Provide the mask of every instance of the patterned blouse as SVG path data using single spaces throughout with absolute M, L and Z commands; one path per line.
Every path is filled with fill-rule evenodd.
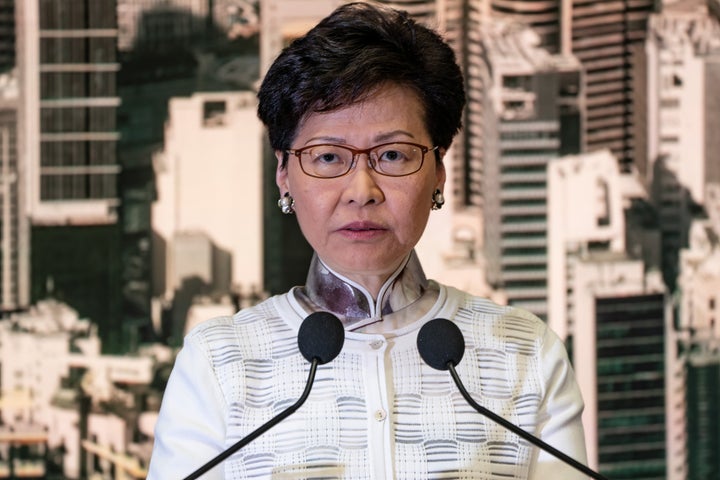
M 524 310 L 501 306 L 425 279 L 414 252 L 388 281 L 376 301 L 359 286 L 329 270 L 318 258 L 314 259 L 307 284 L 228 317 L 207 320 L 188 333 L 166 389 L 157 424 L 148 480 L 182 479 L 297 401 L 305 387 L 310 365 L 298 351 L 297 333 L 302 320 L 314 310 L 332 311 L 346 324 L 346 339 L 339 357 L 318 368 L 312 391 L 301 408 L 201 477 L 205 479 L 483 479 L 579 480 L 587 477 L 476 412 L 462 397 L 448 372 L 435 370 L 423 363 L 415 344 L 420 327 L 433 318 L 447 318 L 457 324 L 465 338 L 466 350 L 456 370 L 474 400 L 584 464 L 586 457 L 581 417 L 583 405 L 563 344 L 544 322 Z

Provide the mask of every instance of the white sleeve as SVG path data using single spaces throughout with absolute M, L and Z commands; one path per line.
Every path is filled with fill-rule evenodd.
M 581 418 L 584 405 L 575 377 L 564 346 L 557 336 L 548 328 L 545 333 L 541 355 L 541 368 L 545 382 L 546 393 L 539 412 L 538 435 L 545 442 L 565 454 L 583 464 L 587 465 L 587 455 Z M 588 476 L 554 456 L 535 447 L 536 460 L 531 468 L 529 480 L 545 480 L 551 478 L 555 480 L 585 480 Z
M 226 403 L 208 359 L 193 337 L 186 337 L 184 345 L 177 357 L 165 391 L 155 430 L 155 440 L 147 480 L 161 480 L 185 478 L 225 449 L 225 421 Z M 202 480 L 220 480 L 224 479 L 222 463 L 204 475 Z

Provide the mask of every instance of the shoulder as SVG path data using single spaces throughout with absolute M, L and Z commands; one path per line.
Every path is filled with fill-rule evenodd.
M 458 295 L 457 303 L 458 307 L 453 319 L 463 333 L 466 345 L 465 358 L 459 365 L 470 384 L 477 392 L 490 392 L 500 398 L 509 398 L 510 392 L 519 395 L 533 394 L 538 399 L 543 398 L 556 377 L 566 378 L 570 369 L 564 345 L 543 320 L 527 310 L 511 306 L 500 305 L 490 300 L 455 290 L 451 295 Z M 491 380 L 486 373 L 490 371 L 494 372 Z
M 532 313 L 521 308 L 498 304 L 486 298 L 475 296 L 447 286 L 449 296 L 455 297 L 458 307 L 454 315 L 454 320 L 463 331 L 469 346 L 474 345 L 504 350 L 509 353 L 538 354 L 549 334 L 552 335 L 546 323 Z
M 244 384 L 249 377 L 262 376 L 268 372 L 258 372 L 257 369 L 297 354 L 296 330 L 293 323 L 285 319 L 289 315 L 279 307 L 275 296 L 257 305 L 243 309 L 230 316 L 221 316 L 209 319 L 197 325 L 186 336 L 176 364 L 189 371 L 195 371 L 202 367 L 202 376 L 214 378 L 222 397 L 229 403 L 248 387 Z
M 242 309 L 233 315 L 221 316 L 209 319 L 195 326 L 185 337 L 185 347 L 193 345 L 213 356 L 220 353 L 225 354 L 230 350 L 241 350 L 249 354 L 257 350 L 265 341 L 269 341 L 281 332 L 292 333 L 292 328 L 283 320 L 282 315 L 277 306 L 277 297 L 272 297 L 254 306 Z M 255 353 L 260 355 L 260 351 Z

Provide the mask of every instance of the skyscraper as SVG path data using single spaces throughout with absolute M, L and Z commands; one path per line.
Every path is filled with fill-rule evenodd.
M 654 9 L 657 2 L 653 0 L 640 0 L 629 2 L 600 2 L 593 0 L 488 0 L 491 6 L 491 15 L 528 25 L 538 34 L 541 46 L 554 53 L 573 54 L 581 63 L 585 74 L 586 94 L 586 121 L 583 127 L 583 146 L 588 151 L 609 149 L 624 166 L 644 161 L 644 146 L 637 141 L 637 121 L 634 116 L 642 97 L 636 94 L 642 91 L 643 72 L 637 67 L 641 59 L 647 19 Z
M 28 262 L 29 258 L 28 233 L 28 222 L 23 210 L 23 171 L 18 152 L 18 110 L 16 77 L 9 75 L 1 75 L 0 81 L 0 143 L 0 310 L 5 311 L 26 307 L 29 303 L 29 287 Z
M 574 269 L 579 259 L 589 255 L 594 251 L 604 251 L 608 255 L 621 256 L 626 249 L 627 226 L 626 217 L 623 213 L 624 197 L 628 195 L 622 186 L 634 184 L 621 176 L 616 160 L 608 150 L 594 152 L 567 156 L 553 160 L 548 166 L 547 197 L 548 315 L 549 326 L 563 339 L 573 336 L 576 321 L 573 303 L 573 287 Z
M 258 21 L 255 0 L 117 0 L 118 30 L 118 52 L 121 69 L 118 76 L 118 92 L 122 101 L 118 109 L 118 129 L 121 133 L 118 149 L 118 159 L 123 169 L 120 178 L 123 265 L 122 272 L 124 323 L 146 327 L 153 314 L 152 304 L 153 288 L 163 290 L 163 286 L 153 285 L 152 246 L 157 245 L 152 227 L 154 221 L 152 205 L 158 195 L 153 168 L 153 156 L 164 149 L 164 137 L 171 99 L 178 97 L 187 98 L 198 92 L 234 92 L 251 89 L 256 83 L 258 72 Z M 146 332 L 145 340 L 152 336 L 152 332 Z
M 20 84 L 21 152 L 25 169 L 27 209 L 32 223 L 31 264 L 31 300 L 35 301 L 49 294 L 59 296 L 99 324 L 101 333 L 105 335 L 120 328 L 117 301 L 119 251 L 117 247 L 117 210 L 119 206 L 117 179 L 120 170 L 116 160 L 116 111 L 119 104 L 115 79 L 119 67 L 115 58 L 117 34 L 115 0 L 77 0 L 62 2 L 32 0 L 14 3 L 21 21 L 17 26 L 18 63 Z
M 582 64 L 585 74 L 586 96 L 586 123 L 584 129 L 584 145 L 587 151 L 609 149 L 622 165 L 627 166 L 644 159 L 643 146 L 637 143 L 637 127 L 634 115 L 638 101 L 642 102 L 642 72 L 638 67 L 641 62 L 648 18 L 655 6 L 655 0 L 642 0 L 618 2 L 599 2 L 592 0 L 562 0 L 560 51 L 574 54 Z
M 707 218 L 697 218 L 691 225 L 688 247 L 680 251 L 680 262 L 678 320 L 669 336 L 676 364 L 676 376 L 673 386 L 673 396 L 672 427 L 675 432 L 670 452 L 673 470 L 682 472 L 686 480 L 698 480 L 706 478 L 716 478 L 720 473 L 720 459 L 716 453 L 720 445 L 720 414 L 717 407 L 720 394 L 717 384 L 720 377 L 720 321 L 720 239 L 720 183 L 707 188 L 706 209 L 708 213 Z
M 13 0 L 0 0 L 0 311 L 10 311 L 27 306 L 29 302 L 29 264 L 28 227 L 27 218 L 24 212 L 24 171 L 19 150 L 19 96 L 16 66 L 16 30 L 15 8 Z
M 667 447 L 666 420 L 668 408 L 665 389 L 666 377 L 665 333 L 671 322 L 671 310 L 659 276 L 646 271 L 644 263 L 619 252 L 589 252 L 575 263 L 572 272 L 572 305 L 574 314 L 573 363 L 585 404 L 583 416 L 589 462 L 610 479 L 666 480 L 667 468 Z
M 257 103 L 254 92 L 214 92 L 196 93 L 191 98 L 171 98 L 169 119 L 166 124 L 165 148 L 155 156 L 158 199 L 153 205 L 154 259 L 157 281 L 153 282 L 158 290 L 155 295 L 173 303 L 175 341 L 180 345 L 183 335 L 183 323 L 194 296 L 205 294 L 216 298 L 235 294 L 245 299 L 255 295 L 256 301 L 263 297 L 263 285 L 262 163 L 262 126 L 256 115 Z M 209 168 L 207 157 L 212 150 L 212 163 Z M 238 181 L 244 186 L 238 190 Z
M 720 181 L 720 142 L 716 133 L 720 127 L 720 104 L 717 99 L 716 91 L 720 76 L 720 22 L 710 16 L 705 5 L 688 5 L 684 4 L 665 7 L 662 14 L 652 15 L 649 24 L 647 46 L 647 118 L 646 123 L 648 182 L 652 184 L 653 198 L 661 217 L 664 257 L 663 268 L 667 284 L 674 287 L 678 271 L 678 251 L 688 246 L 688 235 L 691 219 L 705 202 L 705 190 L 708 183 Z
M 665 332 L 670 329 L 672 317 L 659 269 L 659 229 L 647 211 L 647 195 L 637 174 L 622 173 L 616 159 L 608 150 L 562 157 L 548 166 L 548 226 L 550 327 L 562 337 L 570 340 L 571 357 L 585 404 L 583 419 L 590 465 L 613 479 L 665 479 L 667 449 L 665 420 L 669 405 L 676 403 L 665 392 L 666 366 L 671 358 L 666 353 Z
M 606 295 L 600 294 L 594 299 L 595 323 L 597 404 L 589 407 L 596 407 L 599 470 L 609 478 L 620 480 L 626 479 L 663 480 L 667 479 L 666 456 L 665 346 L 666 308 L 666 296 L 661 293 Z
M 504 291 L 510 304 L 523 307 L 542 317 L 547 317 L 547 165 L 564 154 L 577 153 L 580 149 L 582 83 L 580 66 L 572 56 L 554 55 L 537 46 L 537 38 L 527 27 L 496 22 L 485 35 L 484 42 L 488 67 L 493 73 L 492 82 L 487 91 L 491 105 L 486 112 L 484 127 L 485 154 L 484 159 L 484 212 L 486 275 L 489 284 Z
M 115 222 L 118 203 L 116 183 L 119 170 L 116 160 L 115 148 L 118 137 L 115 125 L 116 110 L 118 105 L 115 77 L 119 68 L 115 56 L 117 36 L 114 0 L 76 1 L 70 2 L 23 2 L 22 23 L 17 30 L 23 39 L 21 61 L 23 104 L 26 115 L 25 121 L 30 207 L 34 225 L 81 224 L 110 224 Z

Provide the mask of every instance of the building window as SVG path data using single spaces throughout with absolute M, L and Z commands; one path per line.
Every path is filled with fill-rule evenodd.
M 225 101 L 206 101 L 203 105 L 203 127 L 216 127 L 225 125 L 225 118 L 227 107 Z
M 596 179 L 596 225 L 599 227 L 610 226 L 610 210 L 609 187 L 607 183 L 604 179 Z

